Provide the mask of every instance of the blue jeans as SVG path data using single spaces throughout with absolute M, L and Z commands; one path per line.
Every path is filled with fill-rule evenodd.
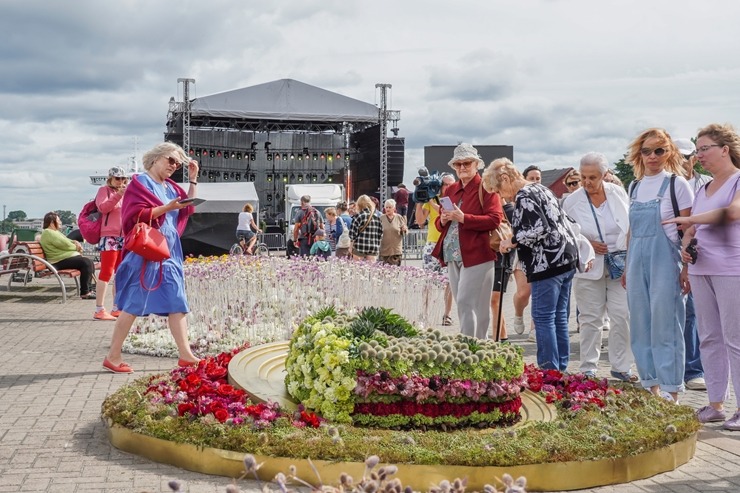
M 534 321 L 537 341 L 537 364 L 542 369 L 553 369 L 565 371 L 568 365 L 570 347 L 568 329 L 568 311 L 570 298 L 571 286 L 575 271 L 575 269 L 547 279 L 530 282 L 532 299 L 531 312 Z
M 684 379 L 686 382 L 692 379 L 697 378 L 704 378 L 704 372 L 700 356 L 699 340 L 694 305 L 693 295 L 690 291 L 686 299 L 686 315 L 684 331 L 684 338 L 686 350 L 685 363 L 685 372 Z

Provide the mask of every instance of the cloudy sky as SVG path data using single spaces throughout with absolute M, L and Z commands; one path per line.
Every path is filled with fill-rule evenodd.
M 137 144 L 140 155 L 163 138 L 168 99 L 179 99 L 177 77 L 196 78 L 195 97 L 286 78 L 290 78 L 376 104 L 376 82 L 392 83 L 391 109 L 401 110 L 400 135 L 406 138 L 406 180 L 410 182 L 423 158 L 423 146 L 466 143 L 514 145 L 516 165 L 540 164 L 544 168 L 572 166 L 584 152 L 603 151 L 612 162 L 620 159 L 633 136 L 650 125 L 664 127 L 675 137 L 692 137 L 699 127 L 715 121 L 740 125 L 740 1 L 641 0 L 600 1 L 564 0 L 484 0 L 470 1 L 406 0 L 361 2 L 353 0 L 200 1 L 118 0 L 0 0 L 0 136 L 0 205 L 38 217 L 55 208 L 77 212 L 95 192 L 87 176 L 129 162 Z

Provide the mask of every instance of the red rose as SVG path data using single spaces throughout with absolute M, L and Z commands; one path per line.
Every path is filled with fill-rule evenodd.
M 221 408 L 216 410 L 215 409 L 214 415 L 217 420 L 222 423 L 226 421 L 229 417 L 229 412 L 225 409 Z
M 192 411 L 194 411 L 195 407 L 192 403 L 182 403 L 177 406 L 178 410 L 178 415 L 181 416 L 185 415 L 187 413 L 196 414 Z
M 235 393 L 235 389 L 231 385 L 227 384 L 220 384 L 217 390 L 217 393 L 222 396 L 227 397 L 231 396 Z

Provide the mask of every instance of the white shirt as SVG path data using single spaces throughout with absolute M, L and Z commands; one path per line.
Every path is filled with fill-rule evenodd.
M 607 199 L 603 207 L 597 208 L 596 215 L 599 220 L 602 237 L 606 234 L 605 238 L 609 251 L 627 250 L 627 235 L 629 228 L 629 222 L 628 211 L 629 201 L 626 193 L 622 187 L 611 183 L 603 182 L 605 194 Z M 568 196 L 563 203 L 563 209 L 580 227 L 583 235 L 590 240 L 601 241 L 586 193 L 585 189 L 581 188 Z M 604 264 L 603 255 L 595 255 L 592 267 L 588 272 L 577 272 L 576 277 L 593 280 L 600 279 L 603 275 Z M 613 223 L 612 226 L 606 226 L 606 221 Z
M 647 202 L 656 198 L 664 178 L 668 177 L 670 179 L 671 174 L 666 171 L 663 171 L 653 176 L 644 176 L 640 181 L 636 191 L 632 193 L 631 197 L 638 202 Z M 688 182 L 685 178 L 678 176 L 675 181 L 675 192 L 679 211 L 686 209 L 690 209 L 693 203 L 694 194 Z M 666 189 L 660 204 L 660 212 L 662 221 L 675 217 L 671 199 L 669 183 Z M 678 232 L 676 224 L 667 224 L 662 226 L 666 234 L 671 241 L 678 241 Z M 635 185 L 632 185 L 633 191 Z
M 238 218 L 238 222 L 237 231 L 240 230 L 251 231 L 251 222 L 253 221 L 253 217 L 251 213 L 247 212 L 240 212 Z

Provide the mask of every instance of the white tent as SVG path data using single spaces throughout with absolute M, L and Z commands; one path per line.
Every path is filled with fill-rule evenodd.
M 281 79 L 275 81 L 198 98 L 192 100 L 191 113 L 192 117 L 210 117 L 261 120 L 339 122 L 378 122 L 379 116 L 378 108 L 374 105 L 291 79 Z
M 239 214 L 246 203 L 250 203 L 254 209 L 254 220 L 259 225 L 259 201 L 254 182 L 232 182 L 230 183 L 199 183 L 197 193 L 198 197 L 207 200 L 196 207 L 196 213 L 189 219 L 186 229 L 181 238 L 184 254 L 205 255 L 221 254 L 229 250 L 230 246 L 236 241 L 235 233 Z
M 195 208 L 197 213 L 237 213 L 241 212 L 243 207 L 246 203 L 250 203 L 256 212 L 259 211 L 259 199 L 253 182 L 234 182 L 204 183 L 200 182 L 197 188 L 198 197 L 207 200 Z

